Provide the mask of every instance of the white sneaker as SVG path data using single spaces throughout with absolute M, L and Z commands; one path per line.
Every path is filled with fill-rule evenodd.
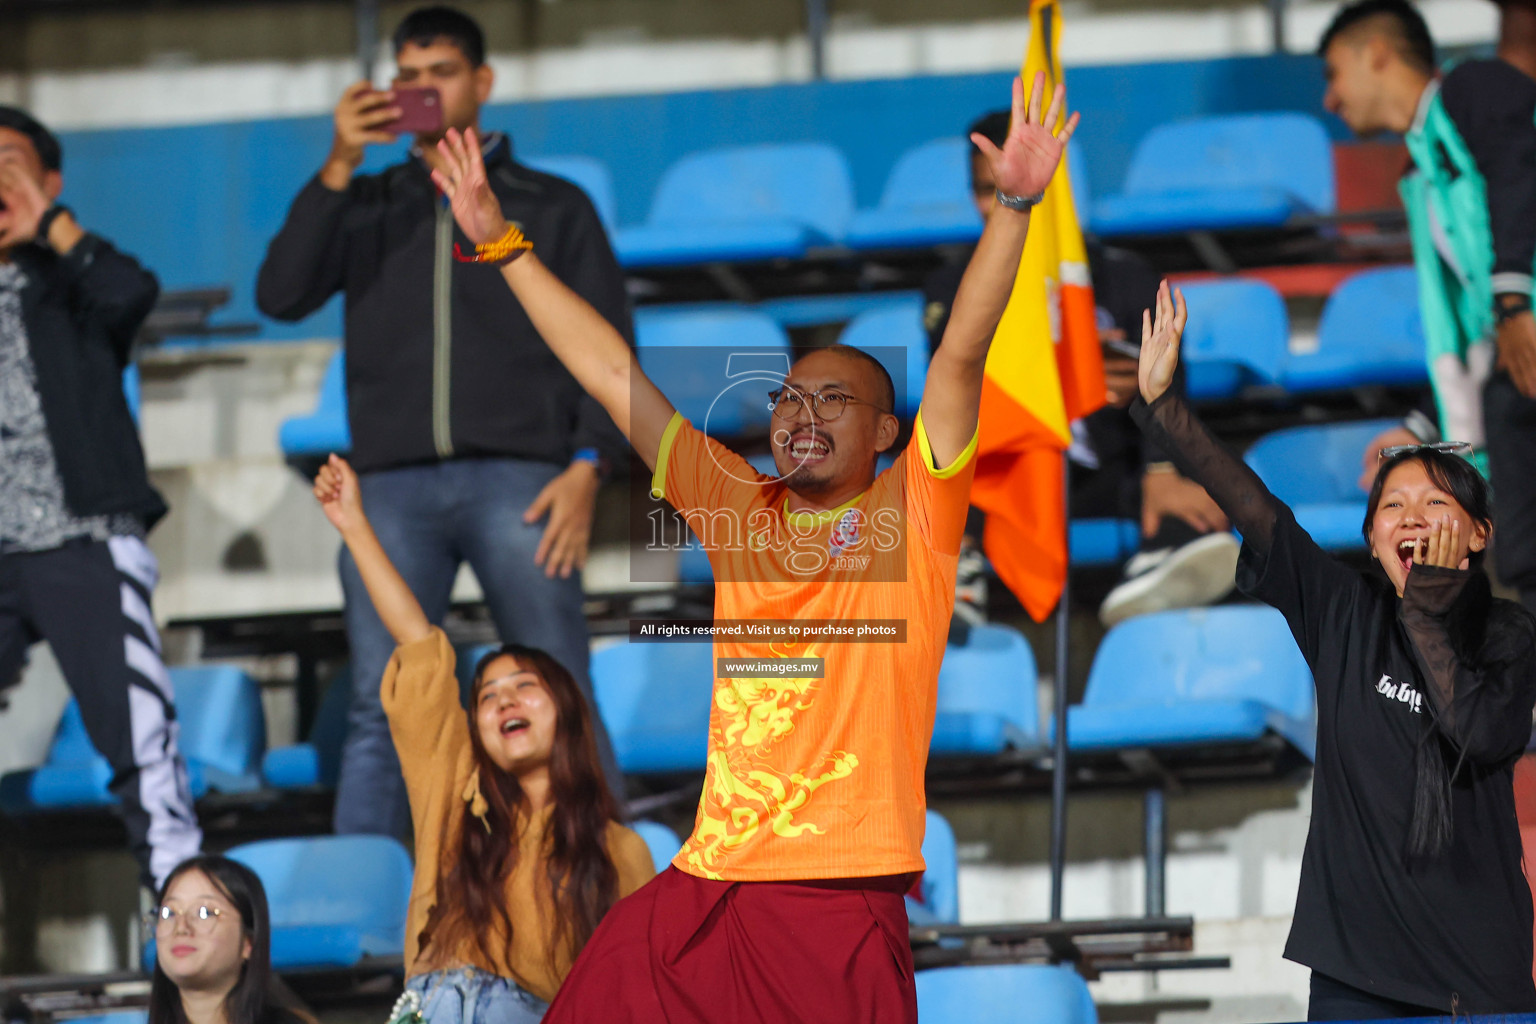
M 986 573 L 987 563 L 984 555 L 979 548 L 968 545 L 962 547 L 958 559 L 955 593 L 955 612 L 973 626 L 987 622 L 988 585 Z
M 1240 547 L 1238 540 L 1229 532 L 1208 534 L 1177 548 L 1139 553 L 1126 563 L 1126 580 L 1107 595 L 1098 614 L 1106 628 L 1134 616 L 1160 611 L 1209 605 L 1227 596 L 1235 586 L 1235 573 Z

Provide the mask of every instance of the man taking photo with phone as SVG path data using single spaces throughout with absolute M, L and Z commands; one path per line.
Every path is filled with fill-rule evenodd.
M 406 15 L 393 37 L 398 70 L 391 90 L 381 91 L 362 81 L 347 88 L 336 108 L 334 145 L 318 174 L 298 194 L 258 273 L 257 302 L 265 314 L 289 321 L 309 316 L 338 291 L 344 292 L 348 407 L 354 465 L 380 540 L 435 625 L 443 622 L 460 562 L 472 565 L 502 641 L 538 645 L 573 672 L 590 699 L 587 634 L 580 581 L 602 472 L 625 454 L 624 441 L 608 417 L 551 354 L 515 298 L 494 278 L 459 263 L 472 250 L 428 175 L 440 161 L 435 145 L 446 129 L 476 127 L 494 80 L 478 24 L 452 8 L 428 6 Z M 336 797 L 336 831 L 404 835 L 410 824 L 403 783 L 377 690 L 395 644 L 372 609 L 354 564 L 343 550 L 340 561 L 355 690 Z M 489 180 L 507 219 L 547 242 L 542 251 L 552 271 L 632 342 L 632 327 L 621 273 L 592 203 L 576 185 L 518 164 L 506 134 L 489 133 L 486 146 Z M 408 157 L 376 174 L 357 175 L 369 146 L 393 143 L 405 131 L 415 135 Z M 603 760 L 616 794 L 623 797 L 608 740 L 594 714 Z

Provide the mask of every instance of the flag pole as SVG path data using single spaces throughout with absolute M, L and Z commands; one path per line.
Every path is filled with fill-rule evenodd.
M 1052 793 L 1050 847 L 1050 920 L 1062 920 L 1062 907 L 1066 838 L 1067 790 L 1067 707 L 1069 655 L 1069 611 L 1071 571 L 1070 550 L 1070 459 L 1064 451 L 1062 457 L 1063 488 L 1062 493 L 1063 507 L 1067 536 L 1067 566 L 1056 611 L 1055 665 L 1053 675 L 1054 746 L 1052 760 Z

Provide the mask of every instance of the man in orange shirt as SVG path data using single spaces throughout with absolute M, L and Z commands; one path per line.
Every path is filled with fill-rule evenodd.
M 1003 147 L 972 137 L 993 167 L 999 198 L 959 289 L 948 329 L 931 363 L 911 445 L 878 476 L 875 460 L 898 440 L 894 387 L 878 360 L 858 350 L 834 345 L 801 358 L 773 393 L 775 479 L 767 478 L 682 419 L 609 324 L 543 267 L 489 193 L 476 138 L 452 133 L 441 147 L 446 168 L 434 174 L 465 234 L 501 273 L 551 350 L 622 429 L 653 473 L 653 494 L 712 523 L 704 542 L 716 574 L 716 621 L 786 620 L 792 631 L 774 637 L 719 638 L 706 779 L 694 831 L 668 871 L 611 910 L 581 955 L 545 1021 L 917 1021 L 903 894 L 923 867 L 924 772 L 971 478 L 984 364 L 1015 279 L 1033 207 L 1054 174 L 1077 115 L 1056 132 L 1065 104 L 1059 87 L 1045 112 L 1041 75 L 1026 110 L 1022 82 L 1014 82 L 1012 126 Z M 896 630 L 895 642 L 859 643 L 837 629 L 877 624 Z

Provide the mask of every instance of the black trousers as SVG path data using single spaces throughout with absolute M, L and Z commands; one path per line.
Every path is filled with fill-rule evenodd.
M 12 682 L 25 663 L 29 646 L 47 639 L 78 704 L 90 740 L 114 770 L 111 789 L 118 798 L 133 852 L 147 884 L 160 882 L 179 861 L 200 851 L 202 838 L 193 809 L 185 766 L 179 754 L 171 682 L 160 655 L 160 640 L 149 608 L 152 590 L 159 576 L 156 559 L 141 539 L 120 536 L 104 542 L 79 541 L 45 552 L 0 554 L 0 686 Z
M 1536 614 L 1536 401 L 1521 395 L 1505 372 L 1496 372 L 1485 386 L 1483 407 L 1490 476 L 1494 495 L 1495 537 L 1493 545 L 1494 569 L 1501 583 L 1517 589 L 1526 608 Z
M 1434 1017 L 1450 1016 L 1445 1011 L 1403 1003 L 1377 996 L 1313 971 L 1311 975 L 1308 1021 L 1331 1021 L 1335 1020 L 1364 1021 L 1398 1018 Z

